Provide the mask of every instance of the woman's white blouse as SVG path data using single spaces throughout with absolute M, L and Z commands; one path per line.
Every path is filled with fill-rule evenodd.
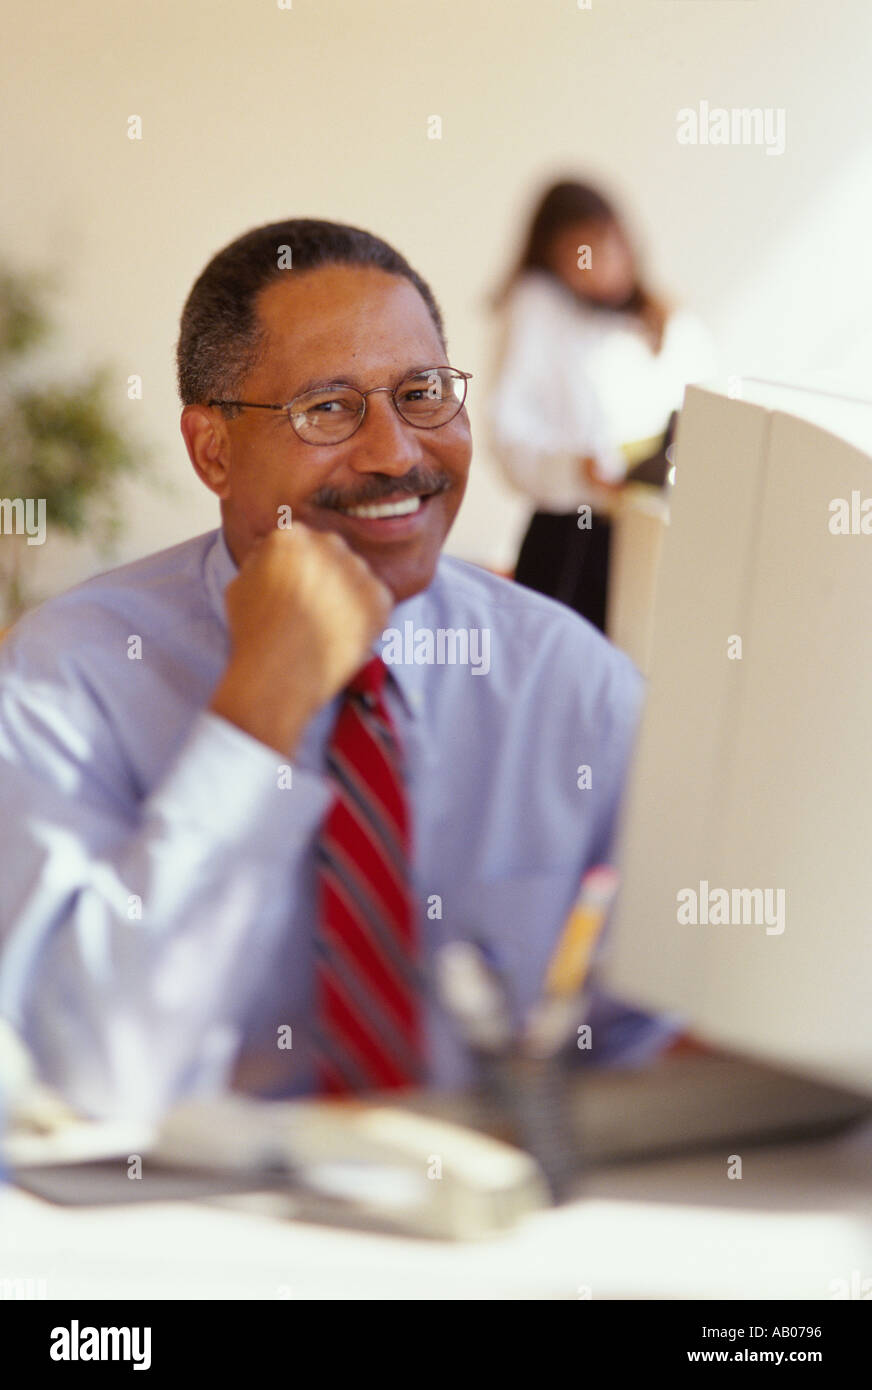
M 660 352 L 655 354 L 641 326 L 633 318 L 582 304 L 552 276 L 539 271 L 526 273 L 511 292 L 506 311 L 506 338 L 498 380 L 491 401 L 490 419 L 495 453 L 509 481 L 545 511 L 573 512 L 582 501 L 597 506 L 602 496 L 581 478 L 579 459 L 594 457 L 599 473 L 612 482 L 623 478 L 627 465 L 620 446 L 663 433 L 671 412 L 680 407 L 686 384 L 711 377 L 716 369 L 711 339 L 701 323 L 689 312 L 677 309 L 668 319 Z

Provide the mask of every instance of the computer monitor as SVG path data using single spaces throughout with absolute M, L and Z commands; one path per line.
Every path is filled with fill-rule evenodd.
M 734 391 L 689 387 L 678 429 L 670 519 L 657 578 L 648 695 L 622 820 L 620 851 L 622 884 L 603 962 L 604 979 L 618 994 L 651 1010 L 678 1011 L 703 1040 L 872 1094 L 872 404 L 827 392 L 742 379 Z

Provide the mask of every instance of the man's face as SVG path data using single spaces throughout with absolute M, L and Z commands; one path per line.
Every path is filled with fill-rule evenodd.
M 400 600 L 429 586 L 442 545 L 463 498 L 471 455 L 471 438 L 466 410 L 438 429 L 422 430 L 402 420 L 387 392 L 367 397 L 365 419 L 352 437 L 338 444 L 310 445 L 296 435 L 285 412 L 246 410 L 225 423 L 228 440 L 227 480 L 221 495 L 225 532 L 233 558 L 240 564 L 255 539 L 276 527 L 281 507 L 291 506 L 293 522 L 339 533 Z M 408 280 L 373 268 L 333 265 L 306 272 L 289 270 L 260 293 L 256 309 L 268 337 L 260 363 L 239 387 L 238 400 L 283 404 L 314 386 L 336 381 L 365 390 L 394 385 L 418 368 L 445 365 L 445 350 L 423 299 Z M 410 514 L 378 519 L 348 515 L 348 509 L 377 502 L 406 501 L 413 495 L 422 497 L 418 510 Z

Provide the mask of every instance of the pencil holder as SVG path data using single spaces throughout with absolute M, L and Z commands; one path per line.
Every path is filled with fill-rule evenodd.
M 532 1155 L 540 1165 L 555 1204 L 566 1200 L 582 1179 L 583 1157 L 580 1137 L 571 1106 L 570 1072 L 559 1057 L 533 1058 L 515 1050 L 498 1056 L 484 1055 L 479 1058 L 485 1111 L 496 1120 L 512 1142 Z

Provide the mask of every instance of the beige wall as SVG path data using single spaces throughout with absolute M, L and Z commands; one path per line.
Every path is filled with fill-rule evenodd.
M 78 0 L 69 6 L 22 7 L 6 30 L 0 65 L 6 100 L 0 143 L 0 256 L 59 272 L 61 333 L 44 366 L 77 370 L 104 360 L 114 365 L 119 415 L 153 450 L 160 487 L 129 486 L 118 559 L 130 558 L 216 524 L 216 504 L 192 476 L 178 431 L 172 355 L 179 310 L 193 278 L 213 251 L 252 224 L 294 214 L 324 216 L 363 224 L 394 242 L 432 283 L 446 313 L 452 361 L 475 373 L 470 408 L 479 440 L 470 491 L 449 545 L 456 553 L 498 564 L 510 562 L 526 509 L 500 482 L 488 457 L 481 421 L 493 327 L 483 300 L 516 243 L 531 195 L 549 175 L 572 169 L 602 175 L 634 208 L 657 282 L 698 308 L 716 332 L 725 372 L 779 374 L 865 363 L 872 289 L 868 268 L 870 114 L 867 72 L 872 20 L 866 0 L 842 0 L 832 8 L 775 0 L 594 0 L 588 12 L 570 0 L 299 0 L 284 11 L 272 0 L 149 0 Z M 761 148 L 685 147 L 676 142 L 676 112 L 703 99 L 712 105 L 784 107 L 787 151 L 772 158 Z M 46 583 L 66 584 L 100 562 L 51 543 L 39 557 Z M 126 378 L 133 372 L 144 377 L 144 400 L 126 400 Z M 143 141 L 126 138 L 131 113 L 143 118 Z M 427 117 L 443 120 L 442 141 L 427 140 Z

